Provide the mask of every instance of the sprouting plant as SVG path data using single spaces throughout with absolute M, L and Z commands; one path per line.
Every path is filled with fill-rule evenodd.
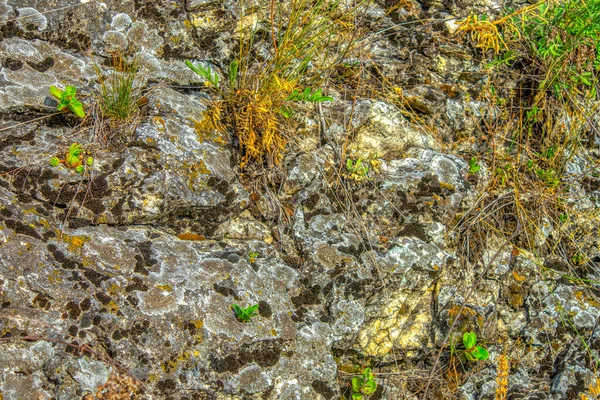
M 369 166 L 363 163 L 362 159 L 359 158 L 355 161 L 349 158 L 348 158 L 346 163 L 347 177 L 357 182 L 363 181 L 368 178 Z
M 469 162 L 469 174 L 474 174 L 480 171 L 480 167 L 481 168 L 477 161 L 477 159 L 476 157 L 472 157 Z
M 254 263 L 255 262 L 259 255 L 259 253 L 254 251 L 250 250 L 248 254 L 250 263 Z
M 215 87 L 218 91 L 219 87 L 219 76 L 217 72 L 213 70 L 210 66 L 206 67 L 200 65 L 194 65 L 190 60 L 185 60 L 185 63 L 192 71 L 206 79 L 208 83 Z M 230 77 L 230 82 L 234 83 L 237 76 L 237 71 L 238 65 L 237 63 L 233 69 L 230 64 L 230 73 L 232 73 Z M 236 72 L 234 74 L 231 72 Z
M 377 384 L 374 379 L 374 376 L 371 372 L 371 368 L 365 368 L 361 377 L 356 377 L 352 378 L 352 400 L 362 400 L 364 395 L 370 395 L 374 393 L 377 389 Z
M 560 222 L 564 224 L 565 223 L 569 220 L 569 214 L 568 212 L 564 212 L 560 214 L 559 214 L 558 218 Z
M 84 160 L 83 154 L 84 150 L 81 145 L 77 143 L 73 143 L 69 148 L 65 154 L 65 158 L 61 159 L 57 157 L 52 157 L 49 162 L 51 166 L 55 167 L 62 163 L 69 168 L 75 169 L 76 172 L 82 174 L 85 170 L 86 166 L 92 167 L 93 163 L 93 157 L 89 156 Z
M 257 304 L 243 308 L 236 304 L 232 304 L 231 307 L 233 310 L 238 321 L 246 323 L 251 321 L 251 318 L 258 315 L 257 311 L 260 306 Z
M 59 102 L 57 106 L 57 110 L 61 111 L 67 107 L 79 118 L 85 118 L 85 112 L 82 103 L 75 98 L 77 90 L 75 86 L 66 86 L 65 90 L 62 90 L 53 85 L 49 89 L 50 92 Z
M 464 332 L 462 340 L 464 349 L 460 350 L 452 349 L 454 351 L 459 351 L 467 360 L 472 361 L 478 361 L 476 360 L 484 361 L 489 358 L 489 354 L 487 350 L 481 346 L 477 346 L 477 335 L 473 332 Z

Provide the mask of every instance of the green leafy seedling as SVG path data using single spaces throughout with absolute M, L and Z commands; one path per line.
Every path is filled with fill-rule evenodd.
M 185 63 L 192 71 L 199 75 L 203 77 L 211 84 L 217 89 L 219 89 L 219 74 L 210 67 L 204 67 L 200 65 L 195 66 L 191 61 L 187 60 L 186 59 Z M 236 74 L 237 79 L 237 65 L 235 68 Z M 231 71 L 231 64 L 230 69 Z
M 84 165 L 83 154 L 84 150 L 80 144 L 73 142 L 65 154 L 65 158 L 61 160 L 60 158 L 56 157 L 52 157 L 49 162 L 51 166 L 56 167 L 62 163 L 66 166 L 75 170 L 75 172 L 82 174 L 85 170 L 86 166 L 93 166 L 93 157 L 87 157 Z
M 65 165 L 71 168 L 76 168 L 82 164 L 82 159 L 81 155 L 84 151 L 80 144 L 74 142 L 69 148 L 65 156 Z
M 246 323 L 251 321 L 251 318 L 258 315 L 257 311 L 260 306 L 257 304 L 243 308 L 236 304 L 232 304 L 231 307 L 233 310 L 238 321 Z
M 259 253 L 254 251 L 250 250 L 248 254 L 250 263 L 254 263 L 255 262 L 259 255 Z
M 352 380 L 352 400 L 362 400 L 364 395 L 370 395 L 374 393 L 377 389 L 377 384 L 374 379 L 374 376 L 371 372 L 371 368 L 365 368 L 361 377 L 354 377 Z
M 473 332 L 467 332 L 463 334 L 463 344 L 465 348 L 464 353 L 466 359 L 470 361 L 474 361 L 478 360 L 483 361 L 488 359 L 489 355 L 488 351 L 484 348 L 476 345 L 477 343 L 477 335 Z
M 474 174 L 480 171 L 480 167 L 481 168 L 477 161 L 477 159 L 476 157 L 472 157 L 469 162 L 469 174 Z
M 368 178 L 369 169 L 368 165 L 363 163 L 362 159 L 358 159 L 354 162 L 352 159 L 348 158 L 346 164 L 346 169 L 348 173 L 348 177 L 353 180 L 357 182 L 363 181 Z
M 82 103 L 76 99 L 77 88 L 73 86 L 66 86 L 65 90 L 62 90 L 53 85 L 49 89 L 50 92 L 59 102 L 57 106 L 57 110 L 60 111 L 68 107 L 77 117 L 81 118 L 85 118 L 85 112 Z

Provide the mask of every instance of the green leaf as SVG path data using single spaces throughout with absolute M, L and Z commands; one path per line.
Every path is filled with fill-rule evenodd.
M 93 164 L 93 159 L 92 157 L 88 157 L 86 160 L 86 164 L 89 166 L 92 166 Z
M 488 351 L 484 348 L 479 346 L 476 346 L 474 350 L 469 353 L 475 358 L 483 361 L 488 359 L 489 355 Z
M 475 346 L 477 342 L 477 337 L 475 333 L 473 332 L 465 332 L 463 336 L 463 343 L 465 347 L 466 350 L 469 350 Z
M 61 111 L 65 108 L 70 104 L 68 100 L 64 99 L 61 99 L 57 106 L 57 110 L 60 111 Z
M 68 86 L 65 88 L 64 95 L 66 97 L 73 97 L 76 95 L 77 89 L 76 87 L 72 86 Z
M 81 102 L 75 99 L 71 99 L 69 103 L 69 107 L 72 112 L 78 117 L 80 118 L 84 118 L 85 116 L 85 112 L 83 106 Z
M 238 71 L 239 63 L 237 60 L 233 60 L 230 64 L 229 69 L 229 79 L 231 87 L 235 86 L 238 74 Z
M 354 392 L 360 392 L 361 389 L 363 385 L 364 381 L 362 377 L 355 377 L 353 378 L 352 379 L 352 388 Z
M 375 393 L 375 392 L 377 389 L 377 385 L 375 381 L 373 380 L 369 380 L 363 385 L 362 392 L 364 394 L 365 394 L 369 395 Z
M 360 393 L 353 393 L 352 396 L 352 400 L 363 400 L 363 395 Z
M 59 89 L 56 86 L 52 85 L 54 86 L 50 86 L 49 90 L 52 96 L 59 100 L 62 99 L 64 91 L 63 91 Z
M 75 168 L 75 172 L 79 174 L 83 174 L 83 173 L 85 169 L 86 168 L 82 165 L 80 165 Z
M 52 157 L 50 160 L 50 165 L 54 167 L 58 166 L 60 163 L 60 159 L 57 157 Z

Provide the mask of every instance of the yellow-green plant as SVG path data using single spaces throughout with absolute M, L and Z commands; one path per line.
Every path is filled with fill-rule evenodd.
M 85 113 L 83 105 L 80 101 L 76 99 L 77 88 L 73 86 L 68 86 L 63 90 L 60 89 L 53 85 L 49 89 L 50 92 L 59 102 L 57 106 L 57 110 L 61 111 L 66 108 L 72 111 L 77 117 L 81 118 L 85 118 Z
M 261 163 L 276 164 L 281 160 L 289 140 L 291 118 L 295 107 L 301 102 L 312 102 L 333 101 L 331 97 L 323 95 L 324 77 L 347 56 L 360 37 L 360 30 L 350 23 L 370 0 L 362 0 L 348 7 L 338 0 L 292 0 L 288 2 L 271 2 L 269 10 L 257 10 L 253 4 L 250 10 L 244 10 L 243 15 L 258 15 L 262 11 L 268 11 L 268 23 L 271 34 L 265 39 L 268 43 L 268 53 L 260 62 L 252 54 L 256 38 L 256 27 L 247 28 L 241 25 L 237 33 L 240 37 L 239 52 L 229 65 L 228 85 L 222 85 L 223 80 L 210 65 L 201 65 L 187 61 L 188 67 L 206 80 L 205 84 L 213 89 L 218 98 L 203 115 L 203 120 L 196 126 L 202 129 L 231 129 L 239 142 L 242 153 L 240 165 L 244 166 L 250 161 Z M 241 7 L 245 9 L 246 1 L 241 1 Z

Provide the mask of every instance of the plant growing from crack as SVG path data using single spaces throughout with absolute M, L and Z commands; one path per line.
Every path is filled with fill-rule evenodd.
M 65 154 L 65 158 L 61 159 L 57 157 L 52 157 L 49 162 L 51 166 L 56 167 L 61 164 L 63 164 L 69 168 L 74 169 L 78 173 L 82 174 L 85 170 L 86 166 L 91 167 L 93 164 L 93 158 L 89 156 L 84 160 L 84 155 L 83 157 L 84 150 L 79 143 L 73 143 L 69 148 Z
M 369 395 L 374 394 L 377 388 L 377 384 L 374 379 L 374 376 L 371 372 L 371 368 L 365 368 L 361 377 L 356 377 L 352 378 L 352 400 L 362 400 L 364 395 Z
M 477 345 L 477 335 L 473 332 L 464 332 L 462 340 L 465 350 L 458 350 L 452 349 L 453 351 L 457 351 L 461 354 L 469 361 L 478 361 L 476 360 L 484 361 L 489 358 L 489 354 L 487 350 L 483 347 Z
M 85 113 L 83 105 L 80 101 L 76 99 L 77 88 L 73 86 L 66 86 L 65 90 L 62 90 L 53 85 L 49 89 L 50 92 L 59 102 L 57 106 L 57 110 L 60 111 L 68 107 L 77 117 L 81 118 L 85 118 Z
M 250 250 L 248 254 L 249 259 L 250 263 L 252 263 L 256 262 L 257 259 L 260 254 L 257 252 Z
M 256 304 L 243 308 L 236 304 L 232 304 L 231 307 L 233 310 L 238 321 L 246 323 L 251 321 L 251 318 L 258 315 L 257 311 L 260 305 Z

